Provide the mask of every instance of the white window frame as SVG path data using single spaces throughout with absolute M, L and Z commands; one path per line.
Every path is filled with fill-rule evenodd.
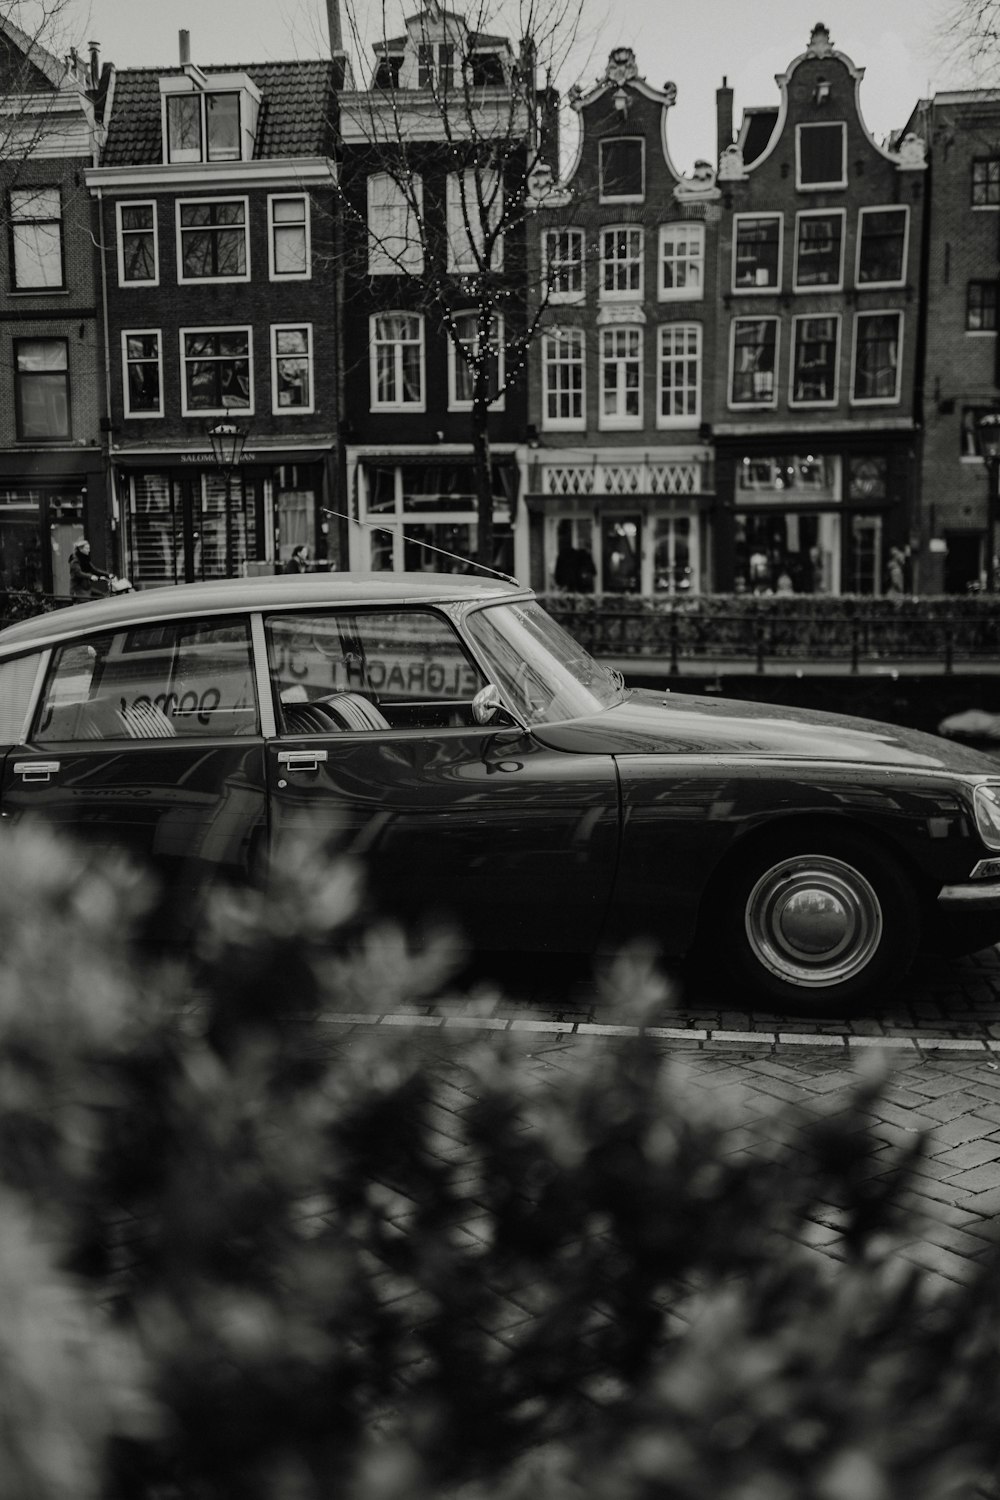
M 224 195 L 177 199 L 175 206 L 176 263 L 178 285 L 199 286 L 218 284 L 241 284 L 251 281 L 250 208 L 248 195 Z M 227 276 L 192 277 L 183 275 L 183 234 L 201 231 L 205 226 L 186 226 L 182 228 L 181 221 L 182 209 L 188 206 L 220 205 L 224 203 L 239 203 L 243 205 L 244 221 L 242 226 L 245 244 L 245 273 L 237 275 Z M 234 226 L 220 226 L 220 228 L 233 229 L 241 226 Z
M 181 385 L 181 412 L 184 417 L 198 418 L 216 416 L 225 416 L 238 420 L 255 415 L 255 391 L 254 346 L 252 325 L 225 324 L 221 325 L 198 325 L 182 327 L 178 330 L 179 342 Z M 248 407 L 188 408 L 187 365 L 185 338 L 189 335 L 201 335 L 214 333 L 246 333 L 248 342 L 248 372 L 250 401 Z
M 367 275 L 420 275 L 424 268 L 424 253 L 420 222 L 423 211 L 423 179 L 415 173 L 411 179 L 413 195 L 419 207 L 416 211 L 407 194 L 390 172 L 370 173 L 366 182 L 366 225 L 371 226 L 373 211 L 373 197 L 376 184 L 383 182 L 391 183 L 398 193 L 397 206 L 404 211 L 404 226 L 402 236 L 368 232 Z M 402 238 L 403 253 L 395 258 L 386 247 L 394 238 Z M 382 203 L 378 207 L 388 207 Z
M 784 216 L 782 212 L 763 211 L 739 213 L 733 215 L 731 286 L 732 293 L 741 297 L 748 296 L 773 296 L 781 290 L 783 277 L 784 245 Z M 737 277 L 739 230 L 741 222 L 748 220 L 756 221 L 765 220 L 775 220 L 778 225 L 776 278 L 775 283 L 746 285 L 737 283 Z
M 312 279 L 311 252 L 311 203 L 308 193 L 274 193 L 268 195 L 268 246 L 269 280 L 281 282 L 303 281 Z M 305 256 L 305 269 L 301 272 L 280 272 L 276 266 L 276 231 L 290 226 L 291 221 L 278 221 L 275 217 L 275 204 L 288 201 L 301 201 L 304 207 L 303 228 Z
M 550 304 L 579 304 L 585 300 L 586 288 L 586 242 L 584 230 L 573 226 L 559 228 L 548 227 L 541 231 L 542 263 L 543 271 L 541 292 L 543 301 L 546 297 Z M 580 288 L 564 291 L 554 289 L 549 279 L 550 271 L 554 266 L 579 267 Z M 580 247 L 578 260 L 551 260 L 548 241 L 550 236 L 567 236 Z
M 850 367 L 850 405 L 854 407 L 862 407 L 898 405 L 901 400 L 905 322 L 904 311 L 897 307 L 882 307 L 855 312 L 853 322 L 852 353 Z M 893 396 L 867 397 L 858 397 L 854 395 L 859 326 L 861 318 L 869 318 L 879 316 L 893 316 L 897 318 L 898 338 L 896 376 L 896 388 Z
M 462 172 L 449 172 L 446 181 L 446 213 L 447 269 L 458 274 L 479 274 L 485 236 L 479 232 L 483 229 L 476 193 L 476 168 L 467 168 Z M 489 213 L 491 229 L 495 229 L 502 221 L 504 209 L 503 180 L 499 170 L 493 169 L 479 169 L 484 199 L 484 211 Z M 489 268 L 492 272 L 503 268 L 504 239 L 502 232 L 495 237 Z M 463 191 L 459 178 L 465 179 L 464 200 L 467 207 L 463 213 Z M 492 198 L 492 208 L 486 207 Z M 469 204 L 474 212 L 468 212 Z
M 161 328 L 122 329 L 121 337 L 123 414 L 128 420 L 161 419 L 164 415 L 163 353 L 163 334 Z M 129 381 L 128 377 L 130 361 L 128 357 L 128 338 L 155 336 L 157 341 L 157 354 L 159 397 L 159 408 L 154 411 L 132 411 L 129 402 Z
M 156 287 L 160 284 L 160 268 L 158 238 L 158 204 L 156 199 L 130 199 L 117 201 L 115 205 L 116 215 L 116 231 L 118 278 L 118 285 L 125 289 Z M 132 234 L 137 232 L 123 230 L 122 215 L 123 210 L 132 208 L 150 208 L 152 212 L 152 225 L 151 230 L 153 245 L 154 274 L 152 278 L 143 280 L 126 279 L 124 248 L 126 233 Z
M 661 430 L 672 430 L 701 425 L 703 366 L 703 330 L 700 322 L 688 323 L 672 322 L 659 325 L 657 332 L 656 392 L 657 428 Z M 693 331 L 696 335 L 696 350 L 694 356 L 697 371 L 695 385 L 695 412 L 690 415 L 665 415 L 662 411 L 664 347 L 668 335 L 678 333 L 689 334 Z
M 815 192 L 847 188 L 847 148 L 846 121 L 815 121 L 796 125 L 795 143 L 796 189 L 803 192 Z M 801 142 L 805 131 L 817 129 L 830 129 L 835 125 L 839 125 L 841 133 L 841 177 L 837 180 L 806 183 L 802 182 L 801 165 Z
M 658 300 L 662 302 L 699 301 L 704 299 L 705 259 L 705 228 L 703 224 L 682 220 L 676 220 L 660 226 L 657 268 Z M 683 235 L 689 240 L 697 243 L 697 254 L 688 253 L 682 258 L 675 253 L 669 257 L 674 265 L 683 264 L 688 270 L 697 266 L 698 282 L 697 287 L 669 288 L 665 286 L 664 270 L 668 258 L 667 247 L 679 235 Z
M 732 318 L 730 322 L 729 353 L 727 388 L 727 408 L 736 411 L 761 410 L 771 410 L 777 408 L 780 374 L 781 321 L 777 316 L 766 314 L 759 316 L 749 314 Z M 768 322 L 775 325 L 773 391 L 772 399 L 759 401 L 734 401 L 733 396 L 735 373 L 736 326 L 743 322 Z
M 644 295 L 645 234 L 642 226 L 631 224 L 602 226 L 600 233 L 600 278 L 598 296 L 600 302 L 641 302 Z M 638 286 L 634 288 L 618 289 L 607 289 L 605 285 L 605 274 L 608 265 L 616 268 L 638 266 Z M 630 237 L 636 236 L 638 240 L 638 252 L 620 259 L 616 256 L 608 257 L 606 250 L 609 236 L 614 236 L 624 234 Z
M 645 191 L 647 170 L 646 155 L 646 141 L 644 136 L 613 136 L 599 142 L 598 157 L 598 177 L 599 199 L 601 203 L 619 204 L 644 202 L 646 195 Z M 638 194 L 607 194 L 604 190 L 604 146 L 625 143 L 625 141 L 638 142 L 640 146 L 640 156 L 642 167 L 642 191 Z
M 284 417 L 289 416 L 307 415 L 315 412 L 315 365 L 313 327 L 312 322 L 294 321 L 270 325 L 270 350 L 271 372 L 272 415 Z M 279 359 L 291 356 L 280 355 L 277 348 L 279 333 L 286 331 L 304 331 L 307 336 L 307 347 L 306 354 L 309 370 L 309 399 L 308 404 L 293 407 L 279 406 L 278 395 L 279 391 L 278 368 Z
M 586 338 L 584 329 L 576 325 L 547 327 L 542 331 L 541 350 L 542 372 L 542 429 L 548 431 L 582 431 L 587 429 Z M 551 417 L 548 410 L 550 389 L 549 379 L 550 371 L 563 365 L 580 367 L 580 416 L 560 417 Z M 549 341 L 571 338 L 579 352 L 579 360 L 550 360 L 549 355 Z
M 969 204 L 972 212 L 997 212 L 1000 208 L 1000 201 L 992 203 L 987 202 L 981 203 L 976 203 L 973 198 L 974 182 L 974 169 L 977 162 L 989 163 L 994 162 L 1000 163 L 1000 153 L 994 153 L 988 156 L 974 156 L 970 163 L 970 170 L 969 189 L 970 193 Z
M 599 380 L 598 403 L 598 426 L 600 430 L 612 431 L 633 430 L 643 427 L 644 352 L 643 327 L 637 323 L 612 323 L 598 329 L 599 346 L 598 357 Z M 624 410 L 629 389 L 625 376 L 626 367 L 633 363 L 638 365 L 638 412 L 630 414 Z M 605 373 L 609 365 L 616 367 L 614 387 L 616 407 L 615 413 L 607 414 L 604 409 L 606 386 Z M 606 345 L 609 339 L 612 343 L 623 336 L 628 340 L 635 339 L 637 343 L 637 354 L 607 354 Z
M 788 405 L 797 409 L 810 408 L 830 409 L 838 404 L 840 388 L 840 360 L 842 321 L 840 313 L 814 312 L 805 314 L 798 314 L 792 317 L 788 387 Z M 795 398 L 797 331 L 799 323 L 830 319 L 835 325 L 833 371 L 833 394 L 830 398 L 805 400 Z
M 846 249 L 846 210 L 834 208 L 802 210 L 795 214 L 795 234 L 793 256 L 793 291 L 798 294 L 815 294 L 819 295 L 842 291 L 844 286 L 844 273 Z M 841 224 L 839 265 L 836 281 L 824 284 L 799 284 L 800 242 L 800 226 L 804 220 L 817 218 L 839 218 Z
M 32 296 L 61 294 L 68 292 L 66 256 L 66 229 L 62 187 L 57 183 L 41 183 L 24 186 L 14 183 L 8 191 L 10 258 L 10 293 L 16 296 L 25 295 Z M 59 272 L 59 283 L 41 282 L 22 284 L 18 282 L 17 267 L 18 263 L 17 230 L 19 225 L 26 228 L 35 225 L 58 226 Z M 25 195 L 28 210 L 34 198 L 43 193 L 55 194 L 58 201 L 58 212 L 55 216 L 29 212 L 19 216 L 14 211 L 14 195 Z M 44 263 L 40 256 L 36 262 L 39 267 Z
M 426 325 L 424 315 L 404 309 L 395 309 L 370 315 L 369 327 L 370 412 L 390 412 L 420 413 L 426 410 L 427 391 L 426 370 Z M 378 345 L 376 341 L 377 318 L 382 317 L 402 316 L 415 319 L 419 329 L 420 401 L 408 402 L 399 400 L 380 402 L 378 396 Z M 403 389 L 401 344 L 396 346 L 399 351 L 394 358 L 395 385 L 397 390 Z
M 488 404 L 491 411 L 503 411 L 505 407 L 504 383 L 505 379 L 505 358 L 504 321 L 502 315 L 494 314 L 492 319 L 496 332 L 498 395 Z M 471 400 L 460 400 L 457 394 L 460 356 L 453 339 L 448 335 L 448 393 L 449 411 L 470 411 L 473 404 Z M 456 320 L 478 316 L 472 309 L 455 315 Z M 462 339 L 463 343 L 473 341 Z
M 227 85 L 200 90 L 195 88 L 189 90 L 181 88 L 168 89 L 161 92 L 161 132 L 163 163 L 172 165 L 201 163 L 210 165 L 233 164 L 245 160 L 247 130 L 246 125 L 247 100 L 245 88 Z M 208 133 L 206 113 L 208 96 L 235 95 L 238 103 L 238 120 L 239 154 L 235 156 L 208 156 Z M 199 133 L 200 141 L 198 155 L 191 150 L 171 156 L 169 137 L 169 100 L 181 97 L 186 99 L 193 97 L 199 102 Z
M 865 291 L 904 286 L 906 282 L 909 250 L 910 215 L 909 206 L 904 204 L 886 204 L 882 205 L 869 205 L 859 210 L 857 240 L 855 263 L 855 287 Z M 863 235 L 863 221 L 866 214 L 894 212 L 904 214 L 904 226 L 900 278 L 889 281 L 861 281 L 860 277 Z

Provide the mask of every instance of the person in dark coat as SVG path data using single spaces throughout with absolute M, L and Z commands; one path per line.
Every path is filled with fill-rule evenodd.
M 291 574 L 304 573 L 308 571 L 308 546 L 303 543 L 294 548 L 283 569 L 285 574 Z
M 106 585 L 111 575 L 96 568 L 90 557 L 90 542 L 84 539 L 74 545 L 69 560 L 70 593 L 72 602 L 84 602 L 91 599 L 105 597 L 107 593 Z

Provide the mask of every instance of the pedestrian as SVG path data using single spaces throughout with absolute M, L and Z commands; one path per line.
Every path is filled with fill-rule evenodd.
M 90 542 L 84 539 L 75 544 L 69 557 L 69 574 L 71 603 L 84 602 L 96 598 L 106 597 L 108 590 L 100 584 L 107 583 L 111 575 L 96 568 L 90 557 Z
M 905 553 L 899 547 L 891 547 L 887 571 L 887 596 L 891 598 L 902 598 L 905 592 Z
M 285 574 L 298 574 L 308 572 L 309 545 L 301 544 L 293 548 L 292 552 L 285 564 L 283 570 Z

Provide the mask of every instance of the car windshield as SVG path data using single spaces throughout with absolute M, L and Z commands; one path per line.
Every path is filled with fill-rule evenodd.
M 466 621 L 468 632 L 486 662 L 489 677 L 501 690 L 509 706 L 523 721 L 531 724 L 552 723 L 592 714 L 620 702 L 625 694 L 620 676 L 597 661 L 535 602 L 499 603 L 473 612 Z

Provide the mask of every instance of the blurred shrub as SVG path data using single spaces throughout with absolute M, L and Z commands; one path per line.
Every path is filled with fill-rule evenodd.
M 814 1112 L 778 1108 L 760 1132 L 645 1043 L 576 1042 L 559 1070 L 531 1066 L 517 1037 L 330 1025 L 331 1011 L 397 1008 L 447 985 L 447 949 L 412 955 L 399 935 L 370 936 L 349 953 L 333 940 L 358 916 L 353 872 L 307 852 L 286 861 L 272 896 L 221 897 L 206 913 L 194 983 L 184 963 L 139 963 L 125 947 L 147 894 L 129 871 L 98 863 L 40 833 L 14 833 L 0 847 L 0 1363 L 8 1398 L 0 1422 L 0 1498 L 8 1500 L 331 1500 L 649 1500 L 945 1500 L 997 1463 L 997 1264 L 984 1264 L 973 1286 L 942 1293 L 895 1253 L 915 1229 L 905 1206 L 920 1143 L 889 1151 L 869 1134 L 874 1081 Z M 643 1021 L 663 997 L 641 955 L 624 955 L 613 978 L 624 1012 Z M 834 1259 L 811 1246 L 818 1221 L 835 1226 Z

